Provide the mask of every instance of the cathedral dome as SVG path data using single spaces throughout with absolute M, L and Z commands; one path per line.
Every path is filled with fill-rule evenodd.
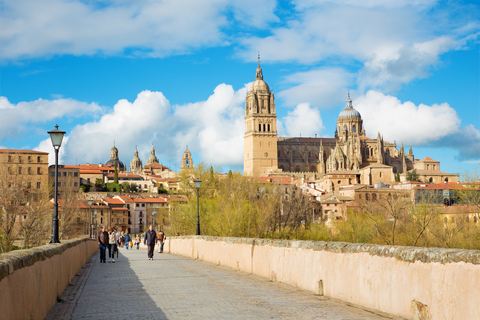
M 347 103 L 345 109 L 341 111 L 338 118 L 341 119 L 352 119 L 361 118 L 361 116 L 359 112 L 355 109 L 353 108 L 351 98 L 350 100 L 350 96 L 348 96 Z
M 250 88 L 250 91 L 265 91 L 269 92 L 269 88 L 267 84 L 264 80 L 258 79 L 253 82 Z

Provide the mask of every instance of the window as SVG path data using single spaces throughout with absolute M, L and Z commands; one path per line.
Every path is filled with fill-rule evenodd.
M 74 177 L 78 177 L 78 172 L 74 172 Z
M 186 155 L 186 158 L 188 158 L 188 152 Z
M 262 128 L 260 123 L 259 126 L 259 131 L 261 131 L 261 127 Z
M 27 188 L 31 188 L 31 182 L 28 182 L 27 184 Z
M 53 177 L 55 176 L 55 172 L 53 170 L 51 173 L 52 178 Z M 37 169 L 39 169 L 38 167 Z
M 33 157 L 29 156 L 28 156 L 27 160 L 28 158 L 28 162 L 31 162 L 31 158 Z
M 72 177 L 72 172 L 68 172 L 68 176 L 71 177 Z
M 379 173 L 380 178 L 382 178 L 382 172 Z
M 41 162 L 41 157 L 39 156 L 37 156 L 37 162 Z
M 338 179 L 337 184 L 341 184 L 341 180 L 339 180 Z
M 139 207 L 139 204 L 137 202 L 136 207 Z
M 18 167 L 18 174 L 22 174 L 22 167 Z
M 37 182 L 36 186 L 37 184 L 37 189 L 40 189 L 41 185 L 41 182 Z
M 58 182 L 58 187 L 61 187 L 61 182 Z
M 268 124 L 268 132 L 270 132 L 270 124 Z
M 8 158 L 8 162 L 11 162 L 12 160 L 12 158 L 9 154 Z
M 78 187 L 78 182 L 74 182 L 74 187 Z
M 31 174 L 32 172 L 31 167 L 28 167 L 28 171 L 27 169 L 28 174 Z
M 11 167 L 8 167 L 8 173 L 11 174 L 12 172 Z
M 67 172 L 63 172 L 63 176 L 66 177 L 67 176 Z
M 352 129 L 353 133 L 356 133 L 356 125 L 353 125 Z
M 41 174 L 41 168 L 39 167 L 37 167 L 37 174 Z
M 19 156 L 18 158 L 19 160 L 17 161 L 22 162 L 22 156 Z
M 145 207 L 145 203 L 142 203 L 142 207 Z

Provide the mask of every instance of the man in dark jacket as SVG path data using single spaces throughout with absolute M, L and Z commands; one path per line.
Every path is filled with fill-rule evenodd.
M 101 262 L 105 263 L 106 261 L 106 248 L 108 245 L 109 241 L 109 237 L 108 233 L 105 229 L 105 225 L 104 227 L 103 225 L 97 236 L 97 241 L 99 245 L 100 251 L 100 262 L 103 263 Z
M 154 232 L 153 227 L 151 224 L 149 227 L 149 230 L 145 233 L 144 244 L 146 244 L 148 248 L 148 258 L 149 260 L 153 260 L 153 253 L 155 245 L 157 240 L 157 236 L 155 230 Z

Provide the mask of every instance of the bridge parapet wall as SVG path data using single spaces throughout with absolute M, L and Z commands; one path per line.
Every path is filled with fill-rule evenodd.
M 480 251 L 472 250 L 410 247 L 311 241 L 295 241 L 241 238 L 227 238 L 203 236 L 168 237 L 165 247 L 167 252 L 203 260 L 261 276 L 271 280 L 289 284 L 299 288 L 345 301 L 364 308 L 374 310 L 409 319 L 478 319 L 480 308 Z
M 72 240 L 62 240 L 62 244 L 51 244 L 24 250 L 18 250 L 6 253 L 0 255 L 0 319 L 44 319 L 57 300 L 57 296 L 61 296 L 69 283 L 80 269 L 98 249 L 97 242 L 93 239 L 84 238 Z

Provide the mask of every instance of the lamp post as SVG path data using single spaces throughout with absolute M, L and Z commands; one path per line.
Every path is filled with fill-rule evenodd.
M 89 207 L 89 225 L 88 223 L 89 229 L 89 238 L 92 238 L 92 229 L 91 231 L 92 227 L 91 214 L 91 207 L 93 203 L 93 201 L 91 197 L 88 201 Z
M 61 146 L 63 138 L 66 132 L 64 131 L 58 130 L 58 125 L 56 125 L 54 130 L 49 131 L 48 134 L 50 135 L 51 139 L 55 152 L 55 184 L 54 205 L 54 209 L 52 221 L 52 232 L 51 239 L 50 243 L 60 243 L 59 238 L 58 215 L 58 203 L 57 199 L 58 189 L 58 156 L 59 150 Z
M 152 220 L 153 228 L 155 231 L 155 219 L 156 209 L 153 209 L 152 214 Z
M 95 208 L 94 212 L 95 220 L 95 235 L 97 235 L 97 211 Z
M 200 230 L 199 213 L 199 191 L 201 184 L 202 181 L 198 179 L 197 179 L 194 181 L 197 193 L 197 226 L 196 235 L 200 235 Z

